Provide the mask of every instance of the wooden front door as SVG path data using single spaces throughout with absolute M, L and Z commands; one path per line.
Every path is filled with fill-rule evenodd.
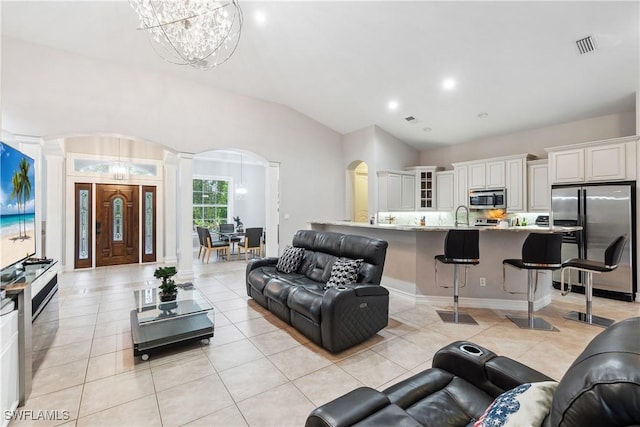
M 139 187 L 127 185 L 96 184 L 96 254 L 96 266 L 106 266 L 124 264 L 138 263 L 139 257 Z

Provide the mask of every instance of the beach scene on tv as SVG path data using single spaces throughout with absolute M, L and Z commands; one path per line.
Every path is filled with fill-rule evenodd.
M 5 143 L 0 142 L 0 230 L 1 238 L 0 267 L 5 267 L 35 253 L 35 181 L 34 160 Z

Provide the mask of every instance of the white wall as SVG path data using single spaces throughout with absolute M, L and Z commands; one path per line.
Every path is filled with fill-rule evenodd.
M 345 171 L 352 166 L 354 161 L 364 161 L 368 166 L 369 184 L 368 188 L 369 200 L 369 212 L 373 215 L 378 211 L 377 196 L 377 171 L 392 169 L 400 170 L 408 166 L 418 165 L 419 155 L 417 150 L 383 130 L 377 126 L 370 126 L 343 136 L 343 163 Z M 353 204 L 352 183 L 347 174 L 345 198 L 345 218 L 353 218 Z
M 265 203 L 265 166 L 245 163 L 243 165 L 242 180 L 247 188 L 247 193 L 243 199 L 236 198 L 233 187 L 230 188 L 230 206 L 229 217 L 230 223 L 234 223 L 232 217 L 239 216 L 245 228 L 252 227 L 266 227 L 265 218 L 266 218 Z M 194 160 L 194 176 L 209 176 L 231 178 L 233 185 L 240 183 L 240 163 L 225 162 L 211 159 L 200 159 L 196 157 Z
M 529 153 L 541 158 L 546 158 L 547 154 L 543 148 L 583 142 L 594 141 L 624 136 L 634 135 L 636 131 L 635 111 L 621 114 L 607 115 L 543 128 L 533 129 L 506 135 L 475 140 L 465 143 L 433 149 L 424 150 L 420 152 L 420 164 L 443 166 L 451 169 L 451 163 L 522 153 Z
M 342 139 L 340 134 L 285 106 L 235 94 L 192 82 L 132 67 L 110 64 L 42 46 L 2 37 L 2 109 L 3 126 L 12 133 L 42 136 L 46 139 L 59 135 L 116 133 L 155 142 L 178 152 L 197 153 L 218 149 L 234 148 L 253 152 L 269 160 L 280 163 L 280 241 L 288 243 L 297 229 L 306 228 L 309 219 L 338 219 L 344 212 L 344 171 L 342 163 Z

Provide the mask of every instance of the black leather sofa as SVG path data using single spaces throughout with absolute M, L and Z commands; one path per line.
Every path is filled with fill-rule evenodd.
M 264 258 L 251 261 L 246 267 L 246 280 L 247 294 L 282 320 L 290 324 L 315 343 L 334 353 L 351 347 L 371 337 L 388 324 L 389 292 L 380 285 L 388 243 L 386 241 L 361 236 L 309 230 L 300 230 L 294 235 L 292 243 L 294 247 L 305 248 L 301 264 L 295 272 L 286 274 L 276 269 L 278 258 Z M 323 290 L 325 283 L 329 280 L 332 265 L 338 257 L 364 259 L 355 283 Z
M 306 427 L 333 426 L 470 426 L 481 417 L 485 410 L 497 396 L 522 384 L 551 380 L 546 376 L 510 358 L 498 356 L 486 349 L 471 343 L 459 341 L 451 344 L 437 352 L 433 360 L 433 367 L 388 388 L 382 392 L 366 387 L 361 387 L 314 410 L 307 419 Z M 554 426 L 640 426 L 640 316 L 616 323 L 596 336 L 570 367 L 553 392 L 550 410 L 540 425 L 547 427 Z

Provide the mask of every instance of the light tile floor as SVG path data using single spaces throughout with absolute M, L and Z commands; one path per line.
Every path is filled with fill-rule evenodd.
M 331 354 L 320 348 L 247 297 L 245 283 L 245 261 L 201 263 L 195 260 L 195 285 L 215 304 L 216 333 L 210 344 L 190 344 L 153 356 L 146 362 L 132 356 L 129 313 L 133 306 L 132 290 L 145 286 L 157 265 L 111 267 L 65 273 L 59 276 L 59 292 L 35 322 L 33 328 L 33 390 L 24 409 L 70 411 L 67 421 L 14 421 L 9 425 L 122 426 L 302 426 L 311 409 L 361 385 L 382 389 L 430 366 L 434 351 L 455 340 L 471 340 L 500 354 L 516 359 L 558 380 L 584 346 L 603 329 L 566 320 L 562 317 L 568 310 L 583 309 L 583 295 L 561 297 L 555 290 L 552 304 L 536 313 L 553 323 L 561 332 L 521 330 L 505 317 L 506 312 L 483 309 L 465 309 L 479 321 L 478 326 L 443 324 L 435 312 L 440 306 L 414 303 L 392 295 L 389 326 L 366 342 L 339 354 Z M 595 298 L 594 305 L 597 314 L 619 320 L 640 314 L 640 304 Z

